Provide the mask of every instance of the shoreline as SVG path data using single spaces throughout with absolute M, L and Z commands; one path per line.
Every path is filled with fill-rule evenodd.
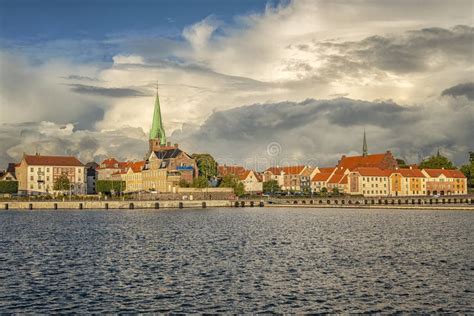
M 347 203 L 340 200 L 329 200 L 324 203 L 308 203 L 294 200 L 293 203 L 278 203 L 261 200 L 241 200 L 237 201 L 225 200 L 215 200 L 181 201 L 177 200 L 171 201 L 140 201 L 136 200 L 130 201 L 4 201 L 0 202 L 0 212 L 3 210 L 122 210 L 126 209 L 131 210 L 135 209 L 139 210 L 178 209 L 190 209 L 237 208 L 256 208 L 260 207 L 273 208 L 304 208 L 311 209 L 334 208 L 359 209 L 393 209 L 446 210 L 453 210 L 474 211 L 474 200 L 459 201 L 444 203 L 415 203 L 412 199 L 404 201 L 406 203 L 385 203 L 381 201 L 375 201 L 368 203 Z

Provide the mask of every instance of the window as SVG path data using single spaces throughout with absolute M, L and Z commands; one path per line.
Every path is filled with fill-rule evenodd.
M 50 168 L 46 168 L 46 172 L 50 172 Z
M 50 181 L 50 177 L 48 175 L 47 177 L 47 181 Z
M 34 168 L 32 166 L 30 169 L 30 172 L 34 172 Z
M 32 176 L 30 176 L 30 180 L 33 181 L 34 179 L 34 177 Z

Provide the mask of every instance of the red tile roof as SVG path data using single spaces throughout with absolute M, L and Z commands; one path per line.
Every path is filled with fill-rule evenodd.
M 137 162 L 133 162 L 129 164 L 128 168 L 132 170 L 135 173 L 141 172 L 145 164 L 145 161 L 139 161 Z
M 352 170 L 358 167 L 379 167 L 382 163 L 387 153 L 383 153 L 381 154 L 375 154 L 364 156 L 357 156 L 347 157 L 343 156 L 338 165 L 338 167 L 343 167 L 343 169 L 347 169 Z
M 100 163 L 98 168 L 96 169 L 114 169 L 118 168 L 119 161 L 113 158 L 108 158 L 106 159 Z
M 333 167 L 321 167 L 323 168 L 318 168 L 321 173 L 331 173 L 333 172 L 335 168 Z
M 271 167 L 266 170 L 266 172 L 270 172 L 274 175 L 281 175 L 282 171 L 285 174 L 294 175 L 298 175 L 307 167 L 303 166 L 287 166 L 285 167 Z
M 343 176 L 343 177 L 339 182 L 339 184 L 348 184 L 348 178 L 347 174 Z
M 229 174 L 233 174 L 238 176 L 240 174 L 246 172 L 246 170 L 244 167 L 240 166 L 228 166 L 224 165 L 222 166 L 218 166 L 218 174 L 221 176 L 225 176 Z
M 302 173 L 302 172 L 305 168 L 305 166 L 286 166 L 288 167 L 283 167 L 282 169 L 285 174 L 296 175 L 298 175 Z
M 246 180 L 249 175 L 252 172 L 249 170 L 245 170 L 245 171 L 240 173 L 237 175 L 241 181 Z
M 274 175 L 280 175 L 282 171 L 282 169 L 278 167 L 271 167 L 266 170 L 265 171 L 265 172 L 269 172 L 273 174 Z
M 341 183 L 340 182 L 344 176 L 344 174 L 337 174 L 337 173 L 333 175 L 332 176 L 328 181 L 328 183 L 335 184 Z
M 420 169 L 413 169 L 402 168 L 392 171 L 392 174 L 398 173 L 402 175 L 404 177 L 408 177 L 425 178 L 425 176 L 421 171 Z
M 52 156 L 32 155 L 24 155 L 25 162 L 29 165 L 62 166 L 84 166 L 76 157 L 68 156 Z
M 438 177 L 441 175 L 443 175 L 448 178 L 466 178 L 464 174 L 460 171 L 459 170 L 441 169 L 422 169 L 431 177 Z
M 329 173 L 324 172 L 326 173 L 319 173 L 314 176 L 312 180 L 313 181 L 326 181 L 330 178 L 332 173 L 327 172 Z
M 393 170 L 386 170 L 378 168 L 372 167 L 359 167 L 355 169 L 354 168 L 353 172 L 357 172 L 362 176 L 389 176 L 392 174 Z

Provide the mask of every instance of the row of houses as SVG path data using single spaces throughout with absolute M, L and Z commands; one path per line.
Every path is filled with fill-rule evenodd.
M 400 168 L 396 160 L 390 151 L 384 153 L 358 156 L 342 156 L 336 166 L 323 168 L 307 166 L 270 167 L 261 174 L 238 166 L 224 166 L 219 168 L 219 173 L 223 175 L 234 172 L 245 185 L 246 191 L 254 192 L 263 187 L 261 182 L 276 181 L 281 191 L 310 192 L 315 193 L 326 192 L 337 192 L 351 195 L 372 196 L 412 196 L 435 195 L 458 195 L 467 194 L 467 180 L 464 174 L 458 170 L 438 169 L 418 169 L 415 165 L 408 168 Z
M 308 192 L 317 193 L 326 191 L 365 196 L 412 196 L 435 195 L 458 195 L 467 194 L 467 180 L 463 173 L 458 170 L 438 169 L 419 169 L 415 166 L 400 169 L 391 152 L 386 153 L 347 157 L 343 155 L 335 167 L 290 166 L 280 167 L 271 167 L 262 172 L 247 169 L 241 166 L 218 166 L 218 177 L 222 178 L 230 174 L 235 175 L 239 181 L 243 183 L 245 192 L 250 193 L 263 193 L 263 183 L 274 180 L 278 185 L 279 191 Z M 99 164 L 92 162 L 84 165 L 76 157 L 60 156 L 24 155 L 20 163 L 9 165 L 7 170 L 0 174 L 0 181 L 17 180 L 19 192 L 55 193 L 54 183 L 62 176 L 66 176 L 69 181 L 71 194 L 96 194 L 96 180 L 105 180 L 125 182 L 125 192 L 153 191 L 160 192 L 175 192 L 183 181 L 190 183 L 198 176 L 197 162 L 175 145 L 168 144 L 152 151 L 146 160 L 130 162 L 122 162 L 112 158 L 106 159 Z

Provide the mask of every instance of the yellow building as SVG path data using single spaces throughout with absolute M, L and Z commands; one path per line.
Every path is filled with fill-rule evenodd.
M 391 170 L 386 170 L 378 168 L 370 167 L 359 167 L 350 172 L 348 176 L 348 193 L 353 195 L 374 196 L 390 196 L 390 181 Z
M 426 195 L 426 178 L 422 171 L 418 169 L 414 169 L 410 167 L 409 169 L 399 169 L 393 170 L 390 176 L 390 194 L 393 196 L 413 196 Z

